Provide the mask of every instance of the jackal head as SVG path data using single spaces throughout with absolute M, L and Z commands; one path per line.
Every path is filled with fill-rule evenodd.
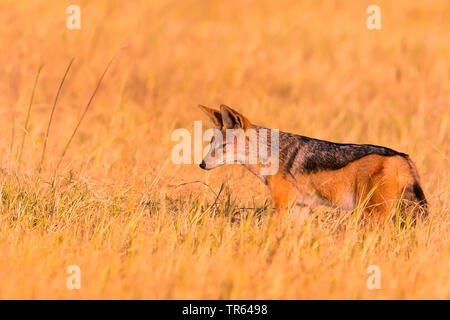
M 249 130 L 252 126 L 248 119 L 241 114 L 231 108 L 224 105 L 220 105 L 220 111 L 200 105 L 198 106 L 211 120 L 215 127 L 214 134 L 211 139 L 210 143 L 211 147 L 201 163 L 200 168 L 207 170 L 213 169 L 227 163 L 240 163 L 244 164 L 250 156 L 256 154 L 256 150 L 252 150 L 251 145 L 256 145 L 257 137 L 253 136 L 257 134 L 255 130 Z M 254 143 L 250 143 L 252 138 Z

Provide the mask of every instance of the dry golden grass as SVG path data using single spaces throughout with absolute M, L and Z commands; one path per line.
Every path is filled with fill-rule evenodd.
M 292 299 L 325 298 L 450 298 L 449 193 L 450 12 L 449 1 L 377 1 L 382 13 L 382 31 L 369 31 L 366 27 L 366 1 L 81 1 L 82 30 L 68 30 L 65 26 L 67 1 L 0 1 L 0 107 L 1 160 L 0 189 L 0 298 L 206 298 Z M 199 103 L 214 106 L 224 103 L 241 110 L 253 123 L 327 140 L 384 145 L 410 154 L 417 165 L 430 206 L 430 220 L 404 230 L 390 223 L 374 228 L 365 227 L 353 216 L 318 210 L 302 227 L 288 216 L 274 216 L 267 189 L 241 166 L 229 166 L 206 172 L 193 165 L 174 165 L 170 160 L 171 132 L 182 126 L 192 131 L 194 120 L 207 120 L 195 106 Z M 108 61 L 116 56 L 57 173 L 56 165 Z M 49 133 L 44 166 L 40 175 L 38 170 L 51 108 L 64 71 L 72 57 L 76 57 L 62 89 Z M 66 267 L 75 264 L 81 266 L 82 290 L 66 289 Z M 381 290 L 368 290 L 366 268 L 373 264 L 381 267 Z M 35 76 L 42 64 L 20 162 L 22 138 Z M 223 182 L 224 187 L 214 208 L 212 204 Z M 214 192 L 201 183 L 177 185 L 198 180 L 210 185 Z

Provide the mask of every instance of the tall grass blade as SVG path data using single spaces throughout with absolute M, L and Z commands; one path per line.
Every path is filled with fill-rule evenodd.
M 58 163 L 55 170 L 55 175 L 57 171 L 75 135 L 91 105 L 91 103 L 93 100 L 101 84 L 103 79 L 109 68 L 114 58 L 110 60 L 103 73 L 99 79 L 97 83 L 97 85 L 88 102 L 85 108 L 83 113 L 80 118 L 65 147 L 64 148 Z
M 44 163 L 45 155 L 48 139 L 50 128 L 51 126 L 54 113 L 60 93 L 66 77 L 69 71 L 74 60 L 74 58 L 72 58 L 66 69 L 65 73 L 63 77 L 59 86 L 51 112 L 48 124 L 44 142 L 43 149 L 40 162 L 38 173 L 42 171 Z
M 41 65 L 38 70 L 34 83 L 32 91 L 31 97 L 26 116 L 26 118 L 23 131 L 24 130 L 22 139 L 18 156 L 18 168 L 20 168 L 23 151 L 24 144 L 26 137 L 28 133 L 28 127 L 31 111 L 31 109 L 33 102 L 35 94 L 35 89 L 36 89 L 40 73 L 43 67 L 43 65 Z

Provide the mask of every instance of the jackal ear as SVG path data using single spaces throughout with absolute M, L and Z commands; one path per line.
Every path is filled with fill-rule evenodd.
M 221 113 L 217 110 L 210 108 L 207 107 L 202 105 L 198 105 L 198 106 L 210 119 L 217 128 L 222 128 L 223 124 L 222 117 Z
M 241 114 L 229 107 L 225 105 L 221 105 L 220 108 L 223 121 L 223 124 L 226 129 L 242 129 L 246 130 L 250 127 L 250 123 L 248 119 L 246 118 Z

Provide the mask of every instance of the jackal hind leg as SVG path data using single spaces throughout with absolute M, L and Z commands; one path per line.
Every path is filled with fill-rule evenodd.
M 385 177 L 383 179 L 379 179 L 376 184 L 373 185 L 374 190 L 372 196 L 371 196 L 365 211 L 365 216 L 367 216 L 372 223 L 379 224 L 387 220 L 392 213 L 392 209 L 396 209 L 398 201 L 398 185 L 395 179 L 389 179 Z

